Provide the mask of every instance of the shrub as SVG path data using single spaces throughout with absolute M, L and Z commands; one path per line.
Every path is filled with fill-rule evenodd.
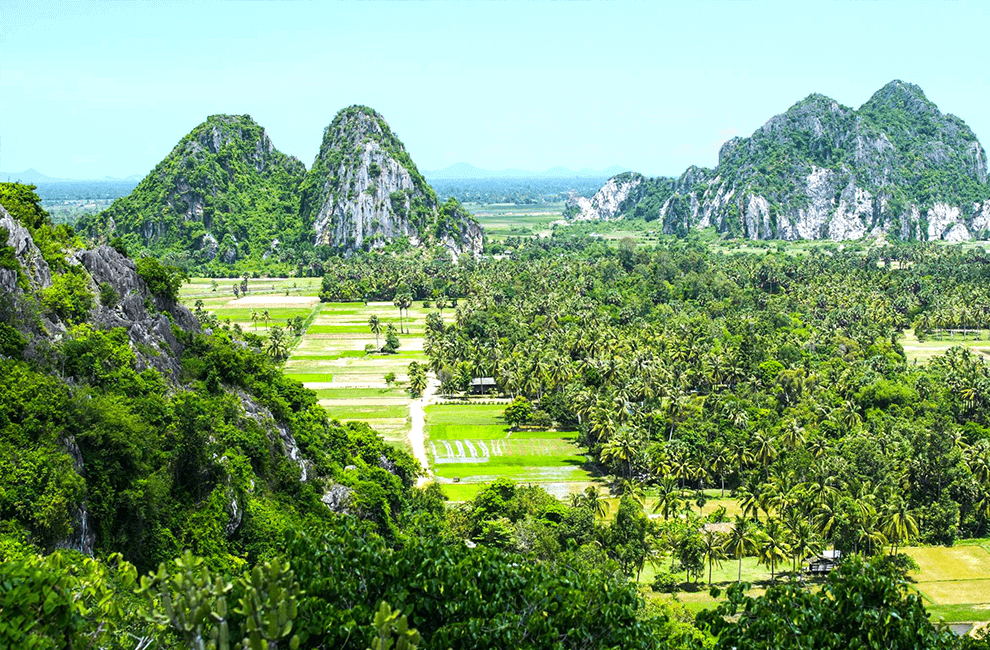
M 144 281 L 151 293 L 168 299 L 174 302 L 178 300 L 178 292 L 184 281 L 188 279 L 187 275 L 180 269 L 161 264 L 158 260 L 152 257 L 145 257 L 137 261 L 137 272 Z
M 89 290 L 85 275 L 80 271 L 70 271 L 62 274 L 55 274 L 52 278 L 52 285 L 41 292 L 41 300 L 44 307 L 53 315 L 64 321 L 75 323 L 85 320 L 87 314 L 94 304 L 94 296 Z
M 107 308 L 113 308 L 119 303 L 119 296 L 113 286 L 106 282 L 102 282 L 99 287 L 100 291 L 100 303 Z
M 21 354 L 26 344 L 26 340 L 17 329 L 6 323 L 0 322 L 0 355 L 8 357 L 19 357 Z

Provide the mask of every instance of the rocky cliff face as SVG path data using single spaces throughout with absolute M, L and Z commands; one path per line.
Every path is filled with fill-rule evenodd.
M 852 239 L 885 233 L 904 239 L 959 241 L 990 236 L 990 188 L 987 184 L 986 154 L 971 130 L 958 117 L 942 114 L 917 86 L 894 80 L 856 111 L 821 95 L 812 95 L 769 121 L 749 138 L 735 138 L 723 144 L 716 169 L 691 168 L 678 179 L 647 179 L 653 185 L 631 205 L 624 205 L 618 214 L 661 220 L 665 233 L 682 233 L 693 227 L 713 227 L 730 235 L 761 239 Z M 616 193 L 608 185 L 592 201 L 607 203 Z
M 172 322 L 186 330 L 198 329 L 197 321 L 190 311 L 183 306 L 149 292 L 133 261 L 106 245 L 95 248 L 70 251 L 65 258 L 69 268 L 82 270 L 94 302 L 85 321 L 96 328 L 107 329 L 120 327 L 126 330 L 137 360 L 137 369 L 154 368 L 177 383 L 181 367 L 179 360 L 182 348 L 172 332 Z M 0 227 L 7 232 L 6 245 L 11 246 L 27 282 L 20 279 L 16 270 L 0 269 L 0 286 L 10 301 L 9 308 L 18 312 L 14 319 L 27 336 L 26 358 L 42 359 L 50 347 L 68 335 L 71 325 L 50 311 L 33 309 L 38 295 L 53 285 L 53 273 L 27 230 L 0 205 Z M 100 300 L 102 284 L 111 287 L 117 299 L 113 304 L 103 304 Z
M 633 173 L 624 173 L 609 179 L 601 189 L 590 199 L 578 196 L 569 196 L 565 204 L 565 208 L 575 221 L 610 220 L 617 217 L 640 197 L 640 193 L 636 191 L 643 187 L 646 179 L 641 174 Z
M 414 245 L 435 244 L 443 246 L 453 254 L 467 253 L 478 254 L 482 247 L 482 229 L 464 209 L 443 211 L 432 189 L 419 172 L 404 147 L 380 115 L 367 107 L 354 106 L 341 111 L 325 131 L 321 149 L 303 185 L 301 203 L 302 218 L 315 230 L 315 244 L 334 247 L 348 253 L 361 249 L 379 248 L 398 238 L 405 237 Z
M 285 242 L 305 241 L 307 237 L 298 216 L 298 188 L 305 174 L 305 167 L 299 160 L 278 151 L 264 129 L 248 116 L 214 115 L 191 131 L 141 182 L 130 195 L 115 202 L 107 211 L 80 221 L 80 230 L 99 240 L 122 235 L 133 251 L 146 247 L 157 254 L 168 252 L 192 256 L 196 261 L 207 261 L 219 256 L 227 262 L 267 251 L 275 238 Z

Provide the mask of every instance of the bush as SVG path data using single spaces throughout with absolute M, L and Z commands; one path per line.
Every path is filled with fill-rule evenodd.
M 178 291 L 188 277 L 183 270 L 161 264 L 158 260 L 152 257 L 146 257 L 139 260 L 136 265 L 138 274 L 144 281 L 151 293 L 175 302 L 178 298 Z
M 26 345 L 26 340 L 17 329 L 6 323 L 0 322 L 0 355 L 8 357 L 20 357 L 23 350 Z
M 553 418 L 546 412 L 542 410 L 535 410 L 532 414 L 530 424 L 541 429 L 550 429 L 553 425 Z
M 66 273 L 52 275 L 52 285 L 41 292 L 41 302 L 48 312 L 64 321 L 75 323 L 85 320 L 88 312 L 94 305 L 94 296 L 89 290 L 86 278 L 82 271 L 71 271 Z
M 658 571 L 651 585 L 651 587 L 654 591 L 660 593 L 674 593 L 678 591 L 679 582 L 677 578 L 672 574 L 665 571 Z
M 106 282 L 102 282 L 99 287 L 100 291 L 100 303 L 107 308 L 113 308 L 119 303 L 119 296 L 113 286 Z

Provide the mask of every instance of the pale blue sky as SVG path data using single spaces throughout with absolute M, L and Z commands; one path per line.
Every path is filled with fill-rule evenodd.
M 88 178 L 146 173 L 192 128 L 214 113 L 248 113 L 267 129 L 277 147 L 311 165 L 324 129 L 339 109 L 359 102 L 384 114 L 421 169 L 438 169 L 462 160 L 491 170 L 509 167 L 540 170 L 556 165 L 602 169 L 617 164 L 651 174 L 677 175 L 690 164 L 715 165 L 719 144 L 733 134 L 746 135 L 811 92 L 820 92 L 854 108 L 895 77 L 921 86 L 943 111 L 958 114 L 990 146 L 990 123 L 987 43 L 990 32 L 989 1 L 593 2 L 181 2 L 0 0 L 0 170 L 14 172 L 34 167 L 51 176 Z

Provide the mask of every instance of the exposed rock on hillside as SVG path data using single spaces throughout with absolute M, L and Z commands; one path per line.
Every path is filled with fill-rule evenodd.
M 149 292 L 133 261 L 106 245 L 91 250 L 85 249 L 70 252 L 66 260 L 69 266 L 85 268 L 86 283 L 95 300 L 85 320 L 92 326 L 101 329 L 122 328 L 126 330 L 137 359 L 137 369 L 153 368 L 177 382 L 181 366 L 179 359 L 182 348 L 172 332 L 172 322 L 187 330 L 199 328 L 196 319 L 188 309 L 166 298 Z M 42 357 L 51 345 L 68 334 L 72 325 L 46 309 L 32 318 L 30 305 L 36 296 L 53 285 L 53 273 L 26 229 L 0 205 L 0 227 L 9 232 L 5 244 L 14 248 L 16 259 L 22 271 L 27 270 L 27 282 L 20 281 L 16 271 L 0 268 L 0 286 L 11 299 L 10 308 L 21 312 L 18 320 L 28 336 L 29 348 L 24 352 L 27 357 Z M 112 295 L 117 299 L 111 304 L 103 304 L 100 295 Z M 101 290 L 103 286 L 113 288 L 113 294 Z
M 104 212 L 81 221 L 80 229 L 97 239 L 123 236 L 132 251 L 145 247 L 158 254 L 166 252 L 190 255 L 197 261 L 206 261 L 220 255 L 228 262 L 251 255 L 252 251 L 266 251 L 275 237 L 285 241 L 306 241 L 308 237 L 298 217 L 298 188 L 305 174 L 305 167 L 299 160 L 277 151 L 264 129 L 247 116 L 214 115 L 191 131 L 141 182 L 129 196 L 120 199 Z
M 906 239 L 959 241 L 990 236 L 990 188 L 987 184 L 986 153 L 971 130 L 957 117 L 941 113 L 917 86 L 894 80 L 856 111 L 821 95 L 812 95 L 767 122 L 749 138 L 734 138 L 723 145 L 716 169 L 689 168 L 679 179 L 647 179 L 633 204 L 627 200 L 615 214 L 661 220 L 665 233 L 683 233 L 691 227 L 712 227 L 730 235 L 761 239 L 852 239 L 884 233 Z M 590 204 L 610 204 L 616 196 L 615 187 L 607 184 Z
M 636 191 L 644 186 L 645 177 L 640 174 L 630 172 L 618 175 L 608 180 L 602 188 L 590 199 L 585 197 L 575 196 L 568 197 L 565 207 L 575 221 L 602 220 L 610 220 L 620 215 L 623 210 L 633 204 L 639 197 L 641 193 Z
M 368 107 L 352 106 L 340 112 L 326 129 L 321 149 L 303 185 L 301 204 L 302 219 L 314 229 L 316 244 L 331 246 L 349 253 L 356 250 L 379 248 L 398 238 L 405 237 L 414 245 L 427 244 L 441 245 L 455 255 L 464 252 L 479 254 L 482 247 L 482 229 L 456 201 L 440 205 L 432 189 L 421 175 L 404 147 L 380 115 Z

